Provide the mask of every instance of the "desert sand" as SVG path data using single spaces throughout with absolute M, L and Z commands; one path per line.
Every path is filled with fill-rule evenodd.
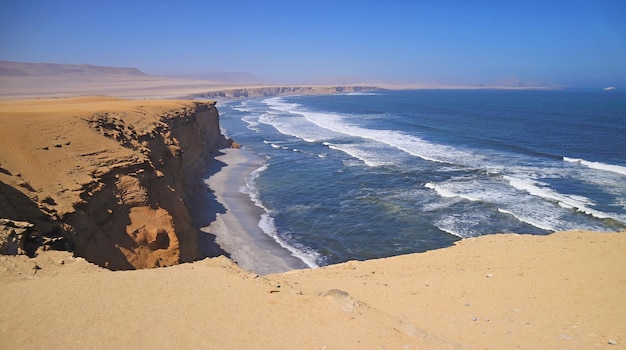
M 123 68 L 82 65 L 35 63 L 27 63 L 0 61 L 0 99 L 10 100 L 19 99 L 52 98 L 71 97 L 89 95 L 104 95 L 139 99 L 146 98 L 169 98 L 217 88 L 227 88 L 227 84 L 211 81 L 187 79 L 177 79 L 148 75 L 134 68 Z
M 0 179 L 4 193 L 18 195 L 35 204 L 33 210 L 60 219 L 98 197 L 97 192 L 109 188 L 127 211 L 121 211 L 104 200 L 86 212 L 112 212 L 119 218 L 154 218 L 146 221 L 123 221 L 122 234 L 134 237 L 145 229 L 146 238 L 131 244 L 147 245 L 133 259 L 146 259 L 179 249 L 172 235 L 167 249 L 149 240 L 153 225 L 163 225 L 169 235 L 184 223 L 193 223 L 214 239 L 226 255 L 168 267 L 111 272 L 69 252 L 38 249 L 35 257 L 0 255 L 0 349 L 109 349 L 113 348 L 166 349 L 598 349 L 626 349 L 626 234 L 573 231 L 541 236 L 502 234 L 462 240 L 449 248 L 365 262 L 354 261 L 315 269 L 302 269 L 303 264 L 259 232 L 254 223 L 260 212 L 240 190 L 246 175 L 260 164 L 247 150 L 229 149 L 214 153 L 207 169 L 194 150 L 209 139 L 194 139 L 196 116 L 213 117 L 194 101 L 135 101 L 104 97 L 85 97 L 78 99 L 26 100 L 0 103 L 0 120 L 3 126 L 0 138 Z M 94 131 L 92 115 L 109 114 L 115 133 L 105 135 Z M 126 86 L 129 97 L 175 96 L 179 90 L 164 88 L 154 95 Z M 171 172 L 206 169 L 206 180 L 191 181 Z M 195 206 L 195 213 L 178 206 L 167 207 L 173 201 L 204 201 L 208 204 Z M 155 136 L 147 146 L 130 137 L 133 130 Z M 81 94 L 76 81 L 64 94 Z M 113 91 L 95 84 L 90 93 Z M 186 196 L 182 185 L 201 196 Z M 165 141 L 161 154 L 146 146 L 160 147 Z M 83 187 L 95 181 L 103 187 Z M 1 202 L 2 213 L 12 212 Z M 28 89 L 17 97 L 31 96 Z M 105 175 L 116 171 L 120 178 Z
M 42 77 L 0 77 L 0 98 L 7 99 L 58 98 L 88 95 L 104 95 L 127 98 L 140 99 L 150 98 L 156 99 L 184 97 L 194 93 L 233 88 L 223 83 L 197 80 L 144 76 L 137 77 L 133 76 L 86 76 L 72 77 L 68 79 L 64 77 L 50 76 Z
M 102 95 L 133 99 L 182 99 L 199 98 L 224 99 L 285 94 L 311 94 L 358 91 L 380 89 L 372 86 L 336 85 L 292 85 L 260 84 L 256 82 L 229 82 L 148 75 L 134 68 L 125 68 L 62 64 L 40 64 L 0 61 L 0 100 L 65 98 L 69 97 Z M 397 88 L 397 86 L 385 85 L 385 88 Z
M 498 235 L 465 240 L 453 247 L 424 253 L 262 276 L 245 271 L 226 258 L 217 258 L 165 268 L 114 272 L 98 268 L 63 252 L 47 252 L 32 260 L 22 257 L 0 257 L 0 336 L 3 348 L 109 349 L 114 348 L 162 349 L 170 348 L 243 349 L 582 349 L 623 348 L 626 343 L 626 274 L 626 233 L 564 232 L 548 236 Z

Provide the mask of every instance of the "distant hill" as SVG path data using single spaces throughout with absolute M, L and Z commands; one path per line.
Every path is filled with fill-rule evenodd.
M 66 64 L 44 63 L 30 63 L 22 62 L 0 61 L 0 77 L 42 77 L 46 76 L 50 77 L 69 76 L 108 76 L 112 77 L 116 76 L 120 77 L 124 76 L 129 77 L 140 77 L 153 76 L 143 72 L 136 68 L 98 66 L 86 64 Z M 262 81 L 252 74 L 245 72 L 205 72 L 207 73 L 175 74 L 165 74 L 159 76 L 170 78 L 202 80 L 206 80 L 233 83 L 259 83 Z
M 115 67 L 97 66 L 85 64 L 78 65 L 74 64 L 35 63 L 14 62 L 6 61 L 0 61 L 0 76 L 24 77 L 31 76 L 62 76 L 66 75 L 71 76 L 104 75 L 125 76 L 146 76 L 146 74 L 135 68 L 125 68 Z
M 550 82 L 544 81 L 523 81 L 516 77 L 508 77 L 510 78 L 501 79 L 494 82 L 488 85 L 503 87 L 520 88 L 561 88 L 561 86 Z

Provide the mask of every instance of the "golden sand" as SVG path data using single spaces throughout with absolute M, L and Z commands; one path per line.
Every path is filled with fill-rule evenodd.
M 241 269 L 225 258 L 215 258 L 168 268 L 113 272 L 99 268 L 61 252 L 47 252 L 35 259 L 0 257 L 0 306 L 0 334 L 4 348 L 134 348 L 157 349 L 176 348 L 251 349 L 582 349 L 623 348 L 626 343 L 626 233 L 595 233 L 574 231 L 545 236 L 497 235 L 465 240 L 451 248 L 366 262 L 350 262 L 313 270 L 301 270 L 261 277 Z

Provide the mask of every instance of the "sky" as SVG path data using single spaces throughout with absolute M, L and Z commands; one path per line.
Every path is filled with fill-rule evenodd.
M 133 67 L 150 74 L 221 72 L 250 72 L 263 81 L 291 83 L 320 81 L 340 77 L 357 82 L 380 82 L 461 85 L 489 84 L 517 79 L 530 83 L 542 82 L 571 87 L 626 86 L 626 0 L 468 1 L 352 1 L 272 1 L 210 1 L 188 0 L 164 1 L 0 0 L 0 60 Z

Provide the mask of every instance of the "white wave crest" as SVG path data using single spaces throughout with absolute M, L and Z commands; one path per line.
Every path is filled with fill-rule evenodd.
M 306 119 L 322 128 L 347 135 L 375 141 L 391 146 L 411 155 L 430 161 L 444 163 L 456 164 L 463 159 L 475 158 L 475 155 L 465 152 L 460 151 L 452 147 L 430 143 L 415 136 L 406 134 L 402 132 L 390 130 L 380 130 L 368 129 L 348 124 L 342 120 L 341 116 L 331 114 L 311 112 L 303 112 Z
M 247 116 L 240 119 L 245 122 L 247 124 L 247 128 L 250 130 L 257 132 L 259 131 L 258 126 L 259 126 L 258 117 L 256 116 Z
M 349 93 L 346 93 L 341 95 L 352 96 L 376 96 L 383 95 L 379 93 L 365 92 L 353 92 Z
M 316 262 L 319 258 L 319 254 L 316 252 L 303 246 L 297 247 L 287 242 L 279 236 L 271 213 L 267 212 L 261 215 L 261 219 L 258 226 L 265 233 L 271 237 L 280 245 L 284 248 L 290 251 L 293 256 L 298 258 L 304 262 L 309 268 L 316 268 L 320 266 Z
M 513 216 L 517 221 L 524 222 L 538 228 L 548 231 L 555 231 L 555 227 L 551 223 L 546 220 L 542 220 L 537 218 L 537 216 L 520 214 L 521 213 L 516 213 L 512 211 L 499 208 L 497 210 L 502 213 L 507 214 Z
M 263 102 L 269 106 L 270 108 L 275 110 L 287 112 L 291 112 L 301 106 L 300 104 L 294 103 L 288 103 L 284 101 L 281 97 L 271 97 L 273 98 L 269 98 L 262 101 Z
M 313 143 L 334 138 L 334 135 L 327 130 L 321 129 L 315 125 L 312 124 L 301 115 L 296 113 L 288 112 L 288 115 L 277 113 L 264 113 L 258 117 L 259 122 L 263 124 L 270 125 L 282 134 L 296 137 L 310 143 Z
M 341 144 L 335 144 L 327 142 L 322 143 L 331 149 L 340 151 L 345 153 L 352 157 L 360 160 L 364 162 L 367 166 L 372 167 L 377 167 L 394 164 L 394 162 L 386 161 L 380 157 L 380 152 L 370 152 L 361 148 L 357 145 Z
M 496 205 L 498 212 L 510 215 L 519 221 L 547 231 L 560 231 L 581 228 L 592 230 L 602 230 L 602 224 L 589 222 L 573 221 L 568 217 L 575 211 L 601 219 L 610 218 L 622 222 L 626 219 L 624 215 L 604 212 L 591 208 L 596 204 L 586 197 L 559 193 L 532 179 L 505 176 L 500 178 L 505 181 L 495 181 L 487 179 L 466 180 L 462 177 L 452 179 L 442 183 L 426 183 L 425 187 L 434 190 L 440 197 L 465 199 L 474 202 L 479 201 Z M 446 225 L 446 231 L 450 231 L 450 225 Z
M 626 176 L 626 167 L 617 165 L 607 164 L 599 162 L 589 161 L 583 159 L 577 158 L 573 158 L 563 157 L 563 160 L 567 162 L 580 164 L 593 169 L 611 172 Z
M 434 184 L 429 182 L 424 185 L 425 187 L 433 190 L 439 195 L 442 197 L 447 198 L 452 198 L 457 197 L 465 199 L 471 201 L 479 201 L 482 199 L 475 197 L 471 196 L 464 193 L 453 192 L 453 191 L 443 186 Z
M 509 176 L 505 176 L 504 179 L 508 181 L 513 187 L 519 190 L 527 192 L 532 195 L 556 202 L 561 206 L 565 208 L 575 208 L 582 209 L 589 205 L 595 205 L 595 203 L 586 197 L 575 195 L 565 195 L 546 187 L 541 186 L 543 184 L 531 179 L 522 179 Z
M 508 176 L 503 177 L 515 188 L 519 190 L 524 191 L 532 195 L 556 202 L 561 207 L 574 210 L 601 219 L 611 219 L 626 223 L 626 215 L 621 215 L 613 213 L 608 213 L 588 207 L 596 204 L 591 200 L 583 196 L 563 194 L 546 187 L 541 186 L 542 184 L 536 181 L 529 179 L 520 179 Z
M 434 222 L 435 226 L 441 230 L 458 237 L 463 238 L 475 237 L 481 235 L 479 228 L 483 222 L 487 221 L 487 214 L 483 213 L 477 213 L 462 213 L 444 216 L 441 217 Z
M 484 157 L 449 146 L 431 143 L 416 136 L 393 130 L 387 130 L 369 129 L 350 124 L 340 114 L 314 112 L 303 109 L 297 104 L 284 103 L 279 97 L 263 100 L 271 108 L 279 111 L 303 116 L 306 120 L 320 128 L 328 130 L 334 133 L 375 141 L 393 147 L 411 155 L 425 160 L 442 163 L 457 164 L 467 164 L 470 160 L 472 164 L 479 164 L 485 161 Z M 320 141 L 321 137 L 314 137 L 306 132 L 311 128 L 304 125 L 300 125 L 297 132 L 280 124 L 285 121 L 272 120 L 272 124 L 282 133 L 298 137 L 308 142 Z M 330 139 L 333 134 L 325 134 L 326 139 Z M 318 130 L 316 134 L 321 134 Z
M 265 206 L 262 201 L 258 192 L 254 186 L 254 180 L 269 167 L 267 165 L 263 165 L 250 174 L 246 182 L 246 186 L 242 192 L 247 193 L 254 204 L 264 211 L 258 224 L 259 228 L 266 234 L 271 237 L 282 247 L 288 250 L 293 256 L 298 258 L 311 268 L 316 268 L 320 266 L 315 262 L 320 258 L 318 253 L 304 246 L 300 245 L 296 246 L 289 243 L 279 236 L 273 217 L 276 213 Z

